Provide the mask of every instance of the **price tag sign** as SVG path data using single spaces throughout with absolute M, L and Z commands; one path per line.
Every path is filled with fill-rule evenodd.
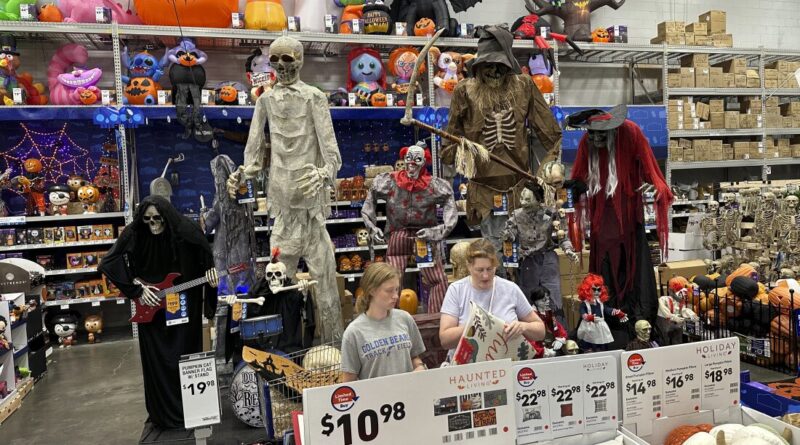
M 408 373 L 305 390 L 303 396 L 303 404 L 305 431 L 304 440 L 311 444 L 337 444 L 348 445 L 371 444 L 392 445 L 456 443 L 483 444 L 513 443 L 516 435 L 512 397 L 512 375 L 510 359 L 448 367 L 415 373 Z
M 696 337 L 701 335 L 701 325 L 699 320 L 694 320 L 686 319 L 684 325 L 683 329 L 685 334 L 692 336 L 696 336 Z
M 394 96 L 392 93 L 388 93 L 386 94 L 387 102 L 387 106 L 389 107 L 393 107 L 394 105 Z
M 4 217 L 0 218 L 0 226 L 17 225 L 24 225 L 26 222 L 26 216 L 14 216 L 12 217 Z
M 93 301 L 91 304 L 92 307 L 99 307 L 100 305 L 100 301 Z
M 616 422 L 618 418 L 619 398 L 617 383 L 618 358 L 614 356 L 598 354 L 597 358 L 569 360 L 534 360 L 523 362 L 514 366 L 513 371 L 515 379 L 514 396 L 518 443 L 524 444 L 616 428 Z
M 433 250 L 430 241 L 425 240 L 421 239 L 416 239 L 415 242 L 416 251 L 415 256 L 416 264 L 419 269 L 425 268 L 429 268 L 434 266 Z
M 179 362 L 180 382 L 183 407 L 185 428 L 193 428 L 220 423 L 220 408 L 214 355 L 211 353 L 191 355 Z
M 683 364 L 665 369 L 664 373 L 663 398 L 663 414 L 669 416 L 684 414 L 689 410 L 694 411 L 699 411 L 700 407 L 700 370 L 697 364 L 681 365 Z
M 69 309 L 69 304 L 62 304 L 61 306 L 60 304 L 60 309 L 65 310 Z

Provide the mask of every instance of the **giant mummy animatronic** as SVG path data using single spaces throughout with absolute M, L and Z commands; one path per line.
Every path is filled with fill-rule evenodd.
M 269 184 L 267 192 L 270 216 L 275 218 L 270 244 L 281 249 L 283 262 L 290 273 L 296 271 L 299 258 L 303 256 L 313 278 L 319 282 L 315 299 L 320 315 L 322 341 L 340 340 L 343 331 L 339 296 L 335 278 L 336 267 L 333 246 L 325 227 L 325 220 L 330 214 L 330 194 L 325 186 L 331 186 L 342 163 L 325 94 L 298 79 L 304 61 L 303 46 L 298 40 L 288 37 L 280 37 L 269 46 L 270 65 L 276 70 L 277 83 L 272 89 L 260 96 L 257 102 L 244 155 L 244 165 L 231 175 L 228 182 L 229 193 L 235 193 L 243 176 L 253 178 L 264 168 L 267 151 L 264 128 L 268 121 L 271 141 L 269 165 Z

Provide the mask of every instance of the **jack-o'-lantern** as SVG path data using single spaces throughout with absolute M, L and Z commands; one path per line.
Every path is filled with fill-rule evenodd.
M 414 26 L 414 35 L 421 37 L 431 36 L 436 33 L 436 29 L 435 22 L 429 18 L 423 17 L 416 22 Z
M 349 258 L 345 256 L 341 256 L 339 260 L 339 271 L 342 272 L 349 272 L 353 269 L 352 268 L 351 262 Z
M 130 83 L 125 87 L 124 94 L 129 104 L 134 105 L 145 105 L 146 101 L 148 97 L 155 98 L 161 88 L 159 83 L 148 77 L 135 77 L 130 79 Z
M 770 342 L 770 350 L 771 354 L 779 355 L 783 355 L 787 354 L 791 352 L 791 340 L 788 338 L 781 335 L 777 335 L 770 332 L 768 337 Z M 777 320 L 775 326 L 776 330 L 780 332 L 780 329 Z M 770 330 L 772 331 L 772 325 Z
M 40 160 L 35 158 L 29 158 L 24 161 L 23 166 L 24 170 L 28 173 L 38 174 L 42 171 L 42 164 Z
M 767 385 L 775 390 L 774 394 L 784 397 L 795 400 L 800 400 L 800 384 L 798 381 L 800 379 L 796 379 L 795 382 L 778 382 L 770 383 Z
M 592 33 L 592 41 L 596 43 L 608 43 L 610 40 L 610 36 L 606 29 L 602 28 L 596 28 Z
M 740 317 L 742 313 L 742 299 L 730 293 L 724 297 L 719 299 L 720 315 L 723 321 L 735 318 Z
M 456 79 L 448 79 L 442 81 L 441 88 L 447 92 L 452 94 L 459 81 Z
M 82 203 L 87 204 L 91 204 L 96 203 L 99 199 L 100 194 L 99 189 L 95 186 L 91 184 L 87 184 L 79 188 L 78 193 L 78 198 Z
M 418 298 L 417 294 L 414 290 L 410 289 L 403 289 L 400 294 L 399 298 L 398 307 L 412 315 L 414 315 L 417 313 L 418 303 Z
M 220 101 L 229 104 L 235 104 L 238 100 L 238 92 L 235 87 L 229 85 L 225 85 L 220 88 L 217 93 L 217 96 Z
M 554 86 L 552 81 L 548 75 L 542 74 L 536 74 L 532 76 L 532 80 L 542 94 L 548 93 L 552 93 L 554 90 Z
M 376 92 L 371 94 L 370 98 L 370 102 L 371 106 L 376 107 L 387 107 L 387 97 L 385 93 L 380 92 Z
M 787 338 L 790 338 L 792 334 L 792 323 L 791 318 L 787 315 L 778 315 L 771 321 L 770 326 L 770 331 L 773 335 L 780 336 Z
M 795 309 L 800 309 L 800 295 L 794 295 L 788 287 L 779 286 L 774 288 L 769 292 L 768 297 L 769 303 L 775 308 L 779 310 L 781 314 L 786 315 L 790 314 Z
M 218 28 L 229 28 L 231 21 L 231 14 L 237 12 L 239 8 L 238 0 L 134 0 L 137 13 L 142 22 L 147 25 L 178 26 L 180 20 L 180 26 Z
M 76 90 L 80 102 L 85 105 L 92 105 L 96 103 L 98 99 L 98 97 L 96 93 L 90 89 L 83 88 L 79 88 Z
M 58 23 L 63 22 L 63 15 L 59 8 L 54 4 L 50 3 L 42 6 L 39 11 L 38 18 L 39 22 L 51 22 Z

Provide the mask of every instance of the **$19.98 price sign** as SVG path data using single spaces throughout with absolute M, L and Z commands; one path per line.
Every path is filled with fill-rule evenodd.
M 193 428 L 220 423 L 219 393 L 217 384 L 215 359 L 212 352 L 210 355 L 204 354 L 197 354 L 179 362 L 181 391 L 184 414 L 185 428 Z
M 596 358 L 588 359 L 542 361 L 536 360 L 522 362 L 514 366 L 515 388 L 515 410 L 517 421 L 518 443 L 525 444 L 563 437 L 605 430 L 616 424 L 618 417 L 617 358 L 611 355 L 601 355 Z
M 352 445 L 365 444 L 396 445 L 470 442 L 476 444 L 513 443 L 515 434 L 513 399 L 510 360 L 503 360 L 410 373 L 305 390 L 303 400 L 305 437 L 309 444 L 331 444 Z

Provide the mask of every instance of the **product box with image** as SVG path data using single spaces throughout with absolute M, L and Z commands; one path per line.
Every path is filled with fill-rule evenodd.
M 43 228 L 28 228 L 27 231 L 27 244 L 44 244 Z
M 92 225 L 86 225 L 84 226 L 77 226 L 77 233 L 78 241 L 90 241 L 92 238 Z
M 17 245 L 23 245 L 28 244 L 28 240 L 27 242 L 28 237 L 27 230 L 22 228 L 18 229 L 11 229 L 14 230 L 15 237 L 15 240 L 14 244 Z
M 64 242 L 70 243 L 71 242 L 76 242 L 78 239 L 77 230 L 75 226 L 66 226 L 62 229 L 64 229 Z
M 83 253 L 68 253 L 66 256 L 66 261 L 67 269 L 79 269 L 84 267 Z
M 98 264 L 98 257 L 97 252 L 83 252 L 82 254 L 84 263 L 84 267 L 96 267 Z
M 12 228 L 8 229 L 0 229 L 0 233 L 2 234 L 2 245 L 7 246 L 14 246 L 16 242 L 16 238 L 15 229 Z

